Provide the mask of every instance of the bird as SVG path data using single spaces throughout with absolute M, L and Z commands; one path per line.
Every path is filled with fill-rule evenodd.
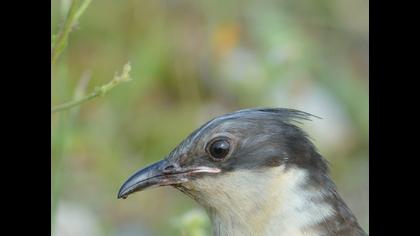
M 136 172 L 124 182 L 118 193 L 118 198 L 125 198 L 129 195 L 142 190 L 160 186 L 172 186 L 184 193 L 204 208 L 210 219 L 213 235 L 218 236 L 297 236 L 303 235 L 312 236 L 356 236 L 367 235 L 352 212 L 337 191 L 336 185 L 329 175 L 329 163 L 317 150 L 310 137 L 298 124 L 318 116 L 290 108 L 248 108 L 219 116 L 212 119 L 193 132 L 163 159 Z

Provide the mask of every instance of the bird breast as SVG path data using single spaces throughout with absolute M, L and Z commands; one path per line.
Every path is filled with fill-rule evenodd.
M 308 176 L 306 170 L 295 168 L 286 169 L 282 166 L 259 170 L 237 170 L 216 176 L 203 177 L 195 181 L 188 187 L 194 199 L 206 209 L 212 222 L 214 232 L 216 236 L 228 235 L 233 236 L 261 235 L 265 236 L 272 235 L 285 235 L 289 236 L 310 235 L 322 235 L 314 226 L 334 215 L 334 210 L 328 203 L 322 200 L 328 193 L 321 191 L 310 191 L 304 187 Z

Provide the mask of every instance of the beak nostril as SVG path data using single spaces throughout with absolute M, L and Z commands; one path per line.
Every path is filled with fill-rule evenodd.
M 174 169 L 175 168 L 174 165 L 170 165 L 166 166 L 163 170 L 165 171 L 169 171 Z

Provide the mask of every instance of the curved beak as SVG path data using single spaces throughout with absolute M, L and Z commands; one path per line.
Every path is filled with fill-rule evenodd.
M 172 164 L 165 159 L 150 165 L 138 171 L 125 181 L 121 187 L 118 193 L 118 199 L 122 198 L 125 199 L 129 195 L 135 192 L 143 190 L 147 188 L 162 186 L 173 185 L 183 183 L 189 181 L 195 173 L 219 173 L 221 169 L 215 168 L 206 167 L 186 168 L 182 168 Z

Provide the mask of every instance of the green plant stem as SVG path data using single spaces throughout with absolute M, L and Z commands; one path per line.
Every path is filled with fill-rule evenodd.
M 64 169 L 64 154 L 67 148 L 69 136 L 71 135 L 74 126 L 80 109 L 75 109 L 67 113 L 60 113 L 56 120 L 56 125 L 53 130 L 52 149 L 52 154 L 54 168 L 52 172 L 52 181 L 51 185 L 52 189 L 51 204 L 51 229 L 54 230 L 55 228 L 56 219 L 62 187 L 61 183 L 62 181 Z M 78 99 L 84 95 L 88 83 L 91 77 L 89 72 L 85 72 L 80 79 L 78 84 L 74 93 L 74 99 Z
M 61 185 L 59 184 L 61 181 L 62 175 L 63 155 L 66 141 L 66 137 L 68 129 L 68 125 L 69 117 L 65 116 L 65 114 L 61 114 L 61 116 L 57 117 L 57 124 L 53 131 L 53 137 L 52 154 L 54 169 L 52 170 L 51 183 L 51 189 L 52 187 L 51 194 L 52 194 L 51 199 L 51 225 L 52 235 L 54 234 L 56 219 L 57 212 L 61 190 Z
M 75 22 L 76 5 L 77 5 L 78 0 L 73 0 L 70 6 L 70 8 L 63 26 L 60 30 L 56 39 L 53 40 L 51 56 L 51 64 L 54 65 L 62 51 L 65 47 L 67 43 L 67 39 L 70 32 Z
M 77 20 L 83 13 L 89 5 L 90 4 L 92 0 L 87 0 L 83 1 L 83 2 L 75 14 L 75 17 L 73 17 Z
M 124 65 L 121 75 L 115 76 L 114 77 L 110 82 L 102 86 L 95 89 L 92 93 L 88 95 L 60 105 L 55 106 L 51 110 L 52 113 L 65 110 L 79 105 L 94 98 L 99 96 L 103 96 L 112 89 L 116 86 L 122 82 L 126 82 L 131 80 L 129 73 L 131 69 L 131 67 L 129 63 L 128 63 Z
M 71 31 L 72 28 L 91 2 L 93 0 L 84 0 L 78 9 L 77 6 L 79 1 L 77 0 L 73 0 L 70 6 L 70 8 L 63 26 L 60 30 L 56 39 L 54 39 L 52 43 L 51 58 L 51 64 L 54 66 L 58 58 L 61 53 L 65 48 L 67 46 L 68 36 Z
M 80 99 L 75 100 L 59 105 L 56 106 L 51 109 L 51 111 L 52 113 L 62 111 L 76 106 L 94 98 L 100 95 L 99 93 L 95 92 L 91 94 Z

